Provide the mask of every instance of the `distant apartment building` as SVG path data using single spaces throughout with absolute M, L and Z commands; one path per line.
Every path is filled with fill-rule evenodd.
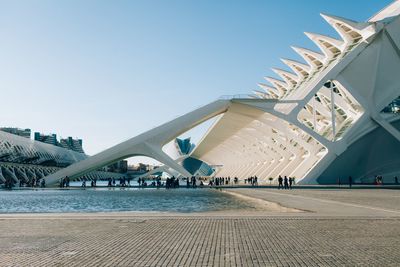
M 14 127 L 2 127 L 0 130 L 8 133 L 16 135 L 27 138 L 31 138 L 31 129 L 25 128 L 27 129 L 23 129 Z
M 35 132 L 34 135 L 34 140 L 53 145 L 56 145 L 56 147 L 58 142 L 57 140 L 57 136 L 56 134 L 52 134 L 46 135 L 39 132 Z
M 67 149 L 81 153 L 85 153 L 84 152 L 82 145 L 82 139 L 75 139 L 71 137 L 68 137 L 64 139 L 60 139 L 59 146 L 63 147 Z
M 127 166 L 127 170 L 128 176 L 135 177 L 141 175 L 154 169 L 160 167 L 158 166 L 147 164 L 139 163 L 136 165 L 131 165 Z
M 83 147 L 82 144 L 83 144 L 82 139 L 75 139 L 71 137 L 63 138 L 61 138 L 59 142 L 57 139 L 57 135 L 55 134 L 51 134 L 47 135 L 39 132 L 35 132 L 34 135 L 34 140 L 37 141 L 53 145 L 60 147 L 77 152 L 82 153 L 84 153 Z
M 114 163 L 108 166 L 107 167 L 107 171 L 117 173 L 127 173 L 128 169 L 128 161 L 126 160 L 121 160 L 119 161 Z

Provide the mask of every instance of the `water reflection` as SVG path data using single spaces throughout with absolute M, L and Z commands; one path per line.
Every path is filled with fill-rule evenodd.
M 193 212 L 216 211 L 239 209 L 255 209 L 252 203 L 241 200 L 227 194 L 214 189 L 186 189 L 186 188 L 166 190 L 167 189 L 153 189 L 149 188 L 145 189 L 131 188 L 122 189 L 116 188 L 95 188 L 97 189 L 75 190 L 24 190 L 0 191 L 0 213 L 55 212 L 106 212 L 111 211 L 172 212 Z

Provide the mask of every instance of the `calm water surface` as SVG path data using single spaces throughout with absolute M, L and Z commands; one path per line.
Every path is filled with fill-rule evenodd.
M 254 204 L 214 189 L 188 189 L 184 188 L 176 189 L 135 189 L 131 188 L 127 189 L 113 189 L 104 188 L 102 189 L 72 190 L 24 190 L 0 191 L 0 213 L 29 213 L 80 212 L 98 212 L 121 211 L 156 212 L 193 212 L 216 211 L 239 209 L 255 209 Z

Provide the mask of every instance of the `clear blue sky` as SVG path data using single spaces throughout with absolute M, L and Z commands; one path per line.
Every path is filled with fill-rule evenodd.
M 20 1 L 0 1 L 0 126 L 28 127 L 35 131 L 83 138 L 86 153 L 93 154 L 216 99 L 221 95 L 250 93 L 266 75 L 272 75 L 271 67 L 284 67 L 279 57 L 299 59 L 289 46 L 296 45 L 316 49 L 302 32 L 309 31 L 336 36 L 332 29 L 318 14 L 322 12 L 362 21 L 367 19 L 391 2 L 390 0 L 323 0 L 237 1 L 233 0 L 163 1 L 80 1 Z

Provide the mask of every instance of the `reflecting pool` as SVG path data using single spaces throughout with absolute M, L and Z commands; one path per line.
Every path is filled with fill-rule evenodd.
M 31 213 L 80 212 L 99 212 L 122 211 L 151 212 L 181 212 L 185 213 L 192 212 L 221 211 L 225 210 L 244 209 L 251 210 L 256 209 L 254 203 L 237 198 L 231 194 L 225 193 L 215 189 L 189 189 L 185 188 L 173 189 L 168 190 L 163 188 L 159 189 L 148 188 L 144 189 L 132 188 L 127 189 L 111 188 L 98 188 L 82 190 L 78 189 L 66 190 L 57 189 L 17 190 L 8 191 L 4 190 L 0 190 L 0 213 Z

